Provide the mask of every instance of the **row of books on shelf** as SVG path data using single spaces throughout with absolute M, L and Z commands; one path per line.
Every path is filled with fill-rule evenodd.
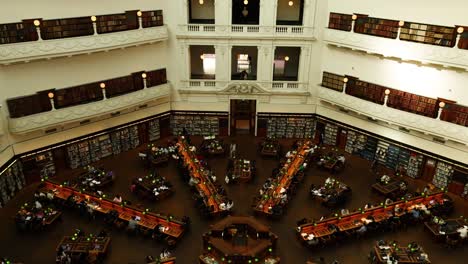
M 344 76 L 323 71 L 322 84 L 322 86 L 325 87 L 335 90 L 340 91 L 342 91 L 344 86 Z
M 68 18 L 61 19 L 40 20 L 40 28 L 43 40 L 90 35 L 94 32 L 91 16 L 84 17 Z M 96 20 L 97 28 L 99 33 L 106 33 L 139 28 L 138 25 L 137 11 L 128 11 L 122 14 L 100 15 L 96 16 Z M 0 44 L 6 44 L 27 41 L 34 41 L 38 39 L 35 27 L 31 20 L 30 22 L 24 22 L 4 24 L 0 24 Z M 163 25 L 163 17 L 162 10 L 156 10 L 152 11 L 142 11 L 142 17 L 143 27 L 153 27 Z
M 26 184 L 21 163 L 20 161 L 16 161 L 7 169 L 0 175 L 0 208 L 4 207 L 15 195 L 18 191 L 22 189 Z
M 280 138 L 312 138 L 315 133 L 315 127 L 316 123 L 314 119 L 305 117 L 270 117 L 267 122 L 267 137 Z
M 337 141 L 338 131 L 338 126 L 331 124 L 327 123 L 325 126 L 324 134 L 322 139 L 324 144 L 331 145 L 336 145 Z
M 435 186 L 439 188 L 447 188 L 452 179 L 452 174 L 453 176 L 454 171 L 453 167 L 449 164 L 442 162 L 438 161 L 436 168 L 436 171 L 432 181 Z
M 159 119 L 156 119 L 149 121 L 148 125 L 149 141 L 154 141 L 160 139 L 160 128 Z
M 427 44 L 449 47 L 453 47 L 455 45 L 457 33 L 456 32 L 456 27 L 451 27 L 425 24 L 410 22 L 404 22 L 401 28 L 400 40 L 416 42 Z M 400 27 L 398 20 L 392 20 L 370 17 L 363 15 L 357 15 L 354 30 L 357 33 L 365 34 L 396 39 L 398 35 L 398 30 Z M 352 23 L 352 16 L 348 14 L 330 13 L 329 20 L 329 28 L 338 30 L 351 31 Z M 463 39 L 468 39 L 468 34 L 462 38 Z M 468 48 L 468 45 L 462 48 Z
M 182 135 L 184 128 L 189 134 L 194 135 L 219 135 L 219 118 L 216 116 L 211 116 L 189 115 L 173 115 L 170 122 L 173 135 Z
M 118 154 L 124 151 L 136 148 L 139 144 L 138 126 L 131 126 L 114 131 L 110 133 L 92 138 L 88 140 L 81 141 L 67 146 L 67 158 L 69 167 L 73 169 L 79 167 L 83 167 L 97 161 L 114 154 Z

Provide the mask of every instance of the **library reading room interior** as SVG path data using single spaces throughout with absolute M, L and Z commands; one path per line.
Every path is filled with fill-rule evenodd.
M 428 264 L 466 264 L 468 245 L 468 21 L 466 0 L 395 0 L 391 1 L 355 0 L 81 0 L 74 5 L 62 0 L 2 1 L 0 15 L 0 264 L 252 264 Z

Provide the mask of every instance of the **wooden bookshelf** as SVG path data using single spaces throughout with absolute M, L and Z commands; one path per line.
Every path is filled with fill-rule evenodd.
M 434 118 L 437 116 L 437 99 L 435 99 L 418 95 L 393 89 L 390 88 L 391 92 L 388 97 L 387 106 L 416 114 Z
M 17 118 L 29 115 L 50 111 L 52 108 L 48 96 L 47 98 L 48 90 L 47 93 L 43 92 L 39 92 L 35 94 L 18 97 L 7 99 L 7 106 L 10 114 L 10 118 Z
M 147 79 L 147 86 L 148 88 L 151 87 L 167 83 L 166 70 L 164 67 L 163 69 L 159 69 L 151 71 L 146 72 L 147 76 L 146 81 Z
M 352 25 L 352 15 L 348 14 L 332 13 L 330 13 L 329 22 L 328 28 L 333 29 L 345 31 L 351 31 Z
M 38 40 L 37 32 L 33 23 L 31 22 L 28 23 L 23 21 L 23 22 L 3 24 L 0 24 L 0 45 L 3 44 L 19 43 L 20 42 L 34 41 Z
M 456 37 L 457 35 L 455 27 L 450 27 L 433 25 L 423 24 L 411 22 L 406 22 L 401 29 L 400 40 L 407 41 L 416 42 L 434 45 L 441 46 L 450 47 L 454 47 L 456 43 Z
M 161 10 L 156 10 L 154 11 L 143 11 L 142 14 L 142 26 L 143 28 L 152 27 L 161 26 L 164 24 L 163 19 L 163 11 Z
M 134 77 L 140 76 L 141 79 L 141 73 L 138 74 L 135 74 L 135 76 L 131 75 L 120 77 L 102 81 L 106 84 L 106 96 L 107 98 L 111 98 L 138 90 L 143 89 L 142 81 L 136 88 L 134 80 Z
M 384 91 L 389 88 L 375 84 L 362 81 L 356 78 L 347 76 L 348 80 L 346 91 L 346 95 L 347 94 L 369 101 L 380 104 L 384 104 Z
M 100 86 L 99 87 L 100 82 L 95 82 L 87 84 L 67 88 L 61 89 L 56 89 L 54 99 L 55 108 L 58 109 L 91 102 L 102 100 L 103 98 L 102 92 Z
M 371 17 L 365 16 L 358 16 L 355 22 L 354 32 L 362 34 L 370 35 L 388 38 L 395 39 L 397 38 L 399 26 L 398 25 L 399 21 Z
M 102 34 L 122 31 L 134 29 L 138 29 L 138 21 L 136 13 L 138 11 L 129 11 L 119 14 L 114 14 L 97 16 L 97 30 L 98 34 Z
M 466 106 L 461 105 L 453 103 L 446 103 L 441 115 L 441 120 L 453 123 L 464 126 L 468 126 L 468 107 Z
M 41 31 L 41 35 L 44 40 L 65 38 L 82 36 L 93 35 L 94 31 L 93 26 L 90 15 L 86 17 L 68 18 L 63 19 L 43 20 L 40 26 Z
M 463 33 L 460 36 L 460 38 L 458 44 L 458 48 L 463 49 L 468 49 L 468 27 L 466 26 L 456 26 L 456 29 L 460 28 L 458 27 L 463 27 L 464 29 Z
M 323 72 L 322 82 L 322 86 L 328 88 L 338 91 L 342 92 L 343 91 L 344 81 L 344 76 L 327 72 Z

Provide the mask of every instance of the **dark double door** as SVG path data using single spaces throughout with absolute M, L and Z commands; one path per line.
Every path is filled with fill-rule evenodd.
M 255 131 L 256 104 L 256 100 L 243 100 L 237 99 L 239 100 L 231 100 L 230 105 L 230 128 L 231 135 L 243 134 L 247 134 L 254 135 Z

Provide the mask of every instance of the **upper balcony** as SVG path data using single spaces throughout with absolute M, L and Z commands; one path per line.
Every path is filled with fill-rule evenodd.
M 0 64 L 6 65 L 19 62 L 28 62 L 34 60 L 45 59 L 104 51 L 159 42 L 169 39 L 167 28 L 163 23 L 162 11 L 140 11 L 136 10 L 118 14 L 47 20 L 37 19 L 28 19 L 18 23 L 0 24 Z
M 402 21 L 369 17 L 366 15 L 354 15 L 330 13 L 329 27 L 324 30 L 324 41 L 330 45 L 352 49 L 391 58 L 397 58 L 403 61 L 414 61 L 423 64 L 432 64 L 447 67 L 461 68 L 468 71 L 468 33 L 463 26 L 441 26 Z
M 271 93 L 279 95 L 290 95 L 294 94 L 309 95 L 309 89 L 308 83 L 304 83 L 296 81 L 267 81 L 245 80 L 240 80 L 222 81 L 203 79 L 198 80 L 196 79 L 192 79 L 188 80 L 184 80 L 180 82 L 179 90 L 183 90 L 187 92 L 212 92 L 216 93 L 224 90 L 228 87 L 230 87 L 242 84 L 243 85 L 248 85 L 258 87 L 264 92 Z
M 250 39 L 248 38 L 257 39 L 285 39 L 289 40 L 293 39 L 302 40 L 315 40 L 315 32 L 313 27 L 290 25 L 263 26 L 259 25 L 226 25 L 204 24 L 185 24 L 183 25 L 179 25 L 177 35 L 178 38 L 212 38 L 214 37 L 222 39 L 239 38 Z
M 39 92 L 33 95 L 25 96 L 17 98 L 8 99 L 7 103 L 10 114 L 9 121 L 9 129 L 12 134 L 22 134 L 32 132 L 39 130 L 49 130 L 72 123 L 87 123 L 94 118 L 110 117 L 121 111 L 134 111 L 147 106 L 152 102 L 164 98 L 168 98 L 170 94 L 170 86 L 166 80 L 166 69 L 143 72 L 138 72 L 127 76 L 110 79 L 62 89 L 52 89 Z

